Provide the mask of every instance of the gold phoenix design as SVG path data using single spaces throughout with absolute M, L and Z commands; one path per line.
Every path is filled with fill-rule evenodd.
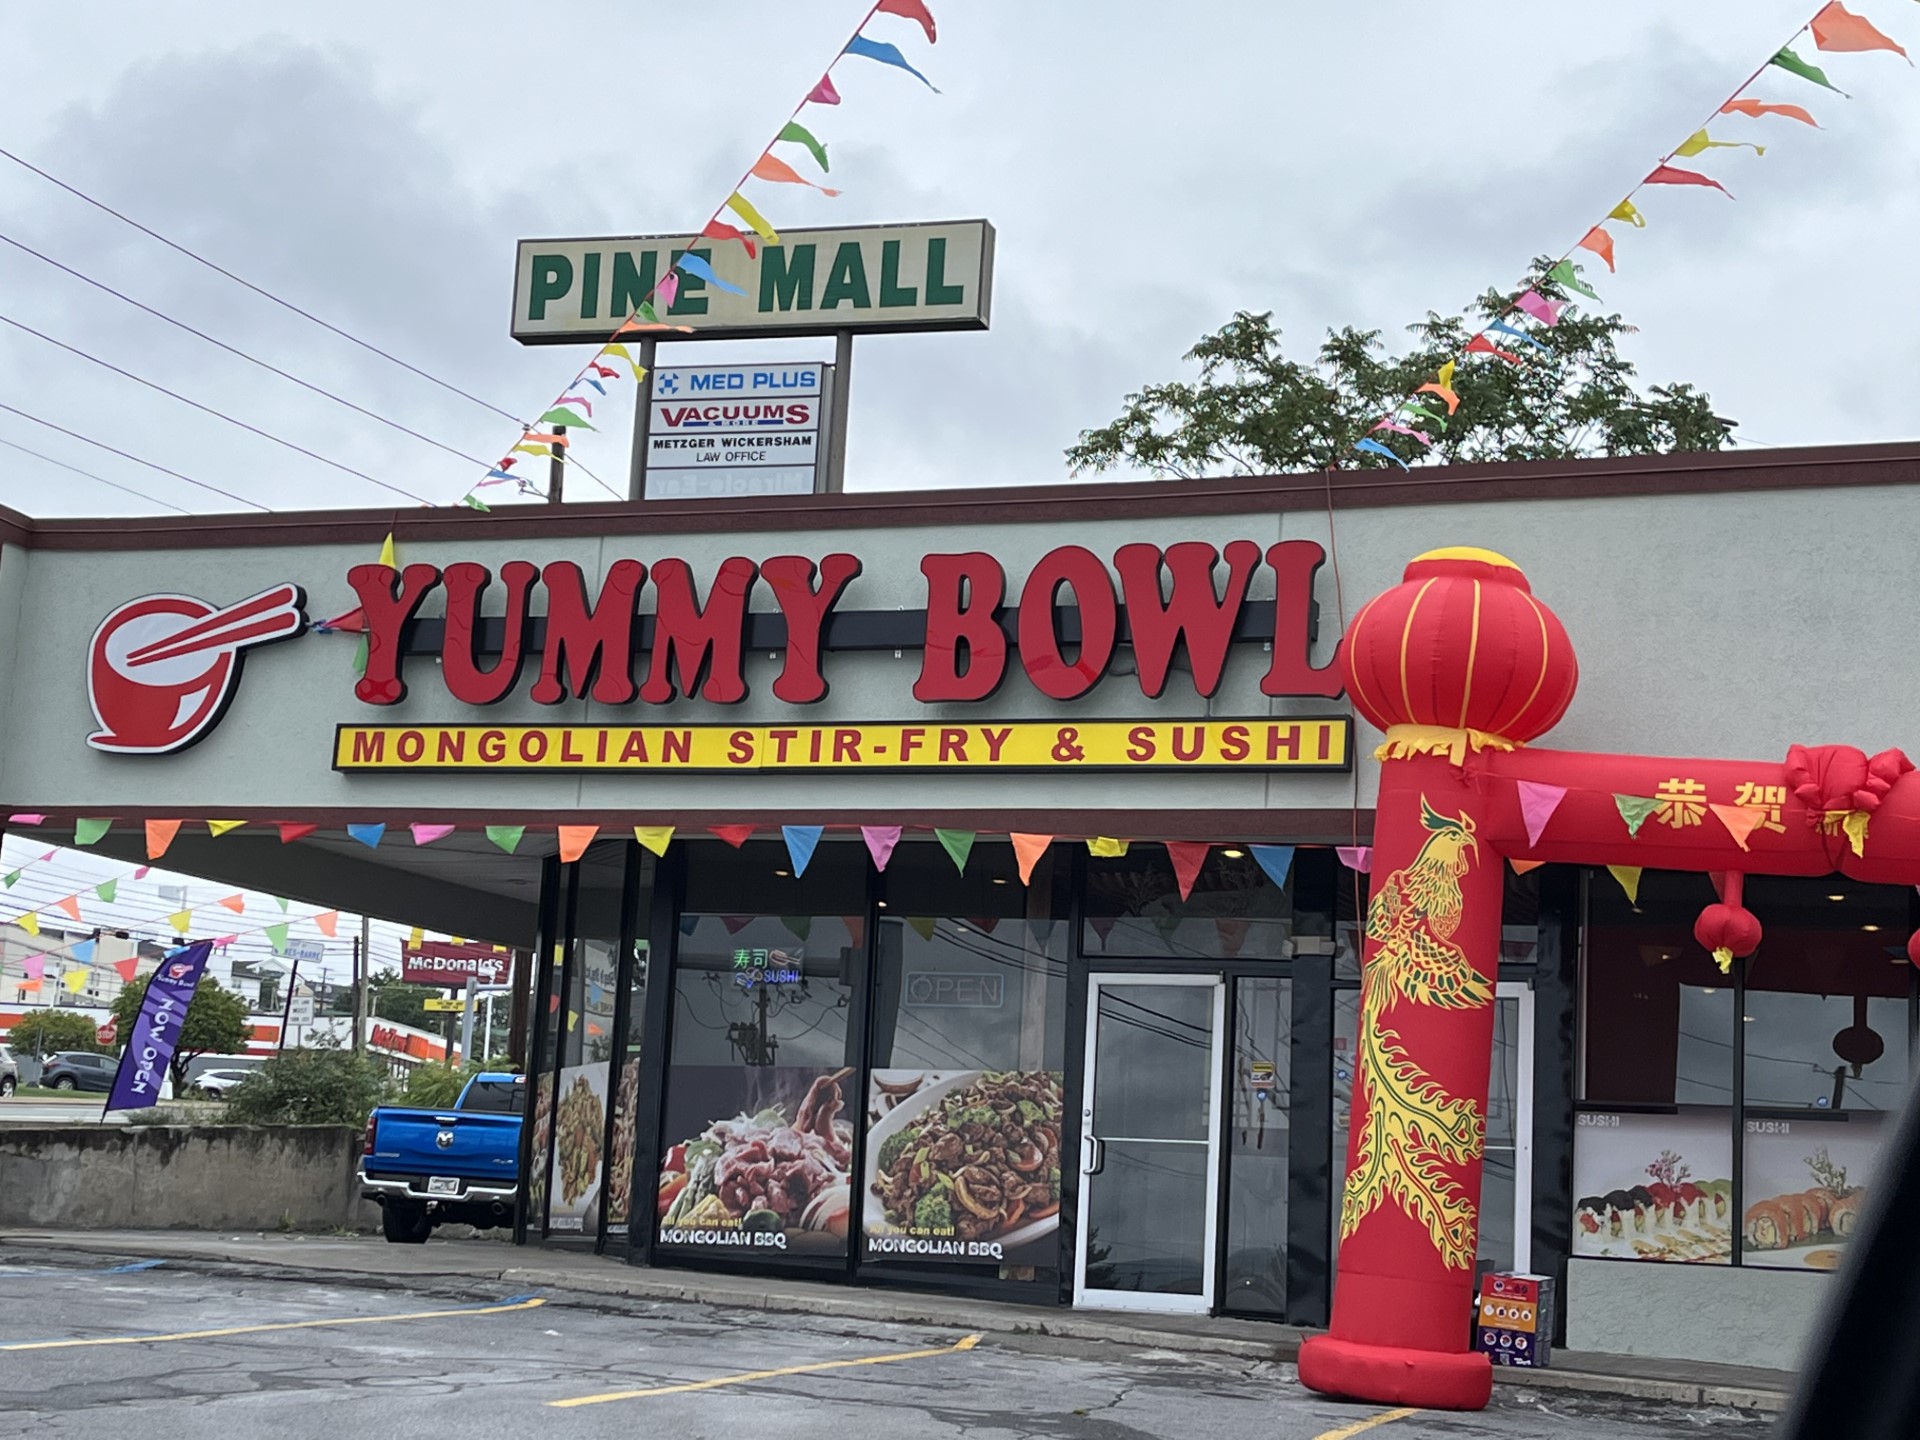
M 1449 1163 L 1475 1162 L 1483 1153 L 1484 1119 L 1474 1101 L 1453 1098 L 1409 1056 L 1399 1034 L 1382 1024 L 1400 999 L 1453 1011 L 1490 1005 L 1491 985 L 1452 941 L 1464 906 L 1460 881 L 1479 851 L 1471 817 L 1439 815 L 1422 795 L 1422 824 L 1429 833 L 1411 864 L 1387 876 L 1369 905 L 1365 936 L 1377 946 L 1365 969 L 1357 1072 L 1367 1105 L 1355 1162 L 1346 1179 L 1341 1214 L 1341 1237 L 1353 1235 L 1363 1219 L 1389 1196 L 1426 1229 L 1447 1267 L 1471 1269 L 1475 1258 L 1476 1209 L 1446 1168 Z

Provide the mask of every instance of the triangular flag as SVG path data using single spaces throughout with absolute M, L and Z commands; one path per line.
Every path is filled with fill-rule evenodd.
M 275 897 L 275 902 L 282 913 L 288 912 L 289 908 L 289 902 L 287 898 L 283 897 Z
M 770 245 L 778 245 L 782 242 L 777 232 L 761 213 L 743 196 L 736 191 L 727 202 L 726 208 L 731 210 Z
M 1657 166 L 1645 178 L 1642 183 L 1650 185 L 1668 185 L 1709 187 L 1719 189 L 1731 198 L 1731 194 L 1720 182 L 1700 173 L 1662 164 Z
M 1359 873 L 1366 874 L 1370 873 L 1372 858 L 1372 846 L 1342 846 L 1336 847 L 1336 853 L 1342 865 Z
M 21 992 L 36 993 L 41 989 L 43 981 L 38 979 L 24 980 L 20 983 Z
M 15 922 L 30 935 L 38 936 L 40 929 L 39 920 L 36 914 L 30 912 L 20 916 Z
M 44 954 L 27 957 L 23 963 L 26 975 L 29 979 L 37 981 L 44 976 L 47 958 Z
M 525 833 L 525 826 L 490 825 L 485 827 L 485 834 L 488 841 L 508 854 L 515 853 Z
M 71 993 L 78 994 L 85 990 L 88 982 L 89 973 L 86 969 L 68 970 L 64 978 L 64 986 Z
M 1054 840 L 1055 836 L 1029 833 L 1011 833 L 1009 837 L 1016 856 L 1019 875 L 1023 885 L 1030 885 L 1033 870 L 1038 861 L 1047 853 Z
M 934 917 L 913 916 L 905 918 L 907 925 L 924 940 L 930 941 L 934 938 L 937 927 L 937 921 Z
M 1752 142 L 1733 142 L 1718 140 L 1711 137 L 1706 129 L 1702 129 L 1695 132 L 1674 151 L 1674 155 L 1690 158 L 1700 155 L 1713 148 L 1753 148 L 1758 156 L 1765 156 L 1765 147 Z
M 1410 469 L 1405 461 L 1389 447 L 1371 438 L 1363 438 L 1355 443 L 1355 449 L 1380 455 L 1405 471 Z
M 795 121 L 791 121 L 781 130 L 777 140 L 798 143 L 806 147 L 824 172 L 828 172 L 830 168 L 825 147 L 807 128 Z
M 875 12 L 891 14 L 914 20 L 921 25 L 929 44 L 936 43 L 937 36 L 934 19 L 923 0 L 879 0 Z
M 1086 841 L 1088 851 L 1091 856 L 1103 858 L 1117 858 L 1126 856 L 1130 844 L 1129 840 L 1110 837 L 1093 837 Z
M 148 865 L 137 867 L 133 874 L 133 878 L 137 881 L 144 880 L 151 871 L 152 866 Z
M 67 914 L 78 923 L 82 918 L 78 897 L 76 893 L 63 898 L 55 902 L 55 907 Z
M 1497 347 L 1482 333 L 1474 336 L 1469 340 L 1464 348 L 1464 353 L 1472 354 L 1479 353 L 1489 354 L 1515 365 L 1523 364 L 1521 357 Z
M 809 182 L 783 160 L 769 153 L 761 156 L 749 172 L 753 177 L 771 182 L 801 185 L 816 189 L 826 196 L 837 197 L 841 191 Z
M 1588 231 L 1577 244 L 1577 248 L 1584 248 L 1598 255 L 1606 264 L 1610 272 L 1615 272 L 1614 247 L 1612 235 L 1603 226 L 1595 226 Z
M 423 927 L 415 926 L 409 932 L 408 944 L 417 948 L 425 940 L 425 932 Z M 560 963 L 560 947 L 556 945 L 555 963 Z
M 450 824 L 427 824 L 413 823 L 408 826 L 416 847 L 430 844 L 453 833 L 456 827 Z
M 657 856 L 665 856 L 675 831 L 675 826 L 636 826 L 633 831 L 638 844 Z
M 824 75 L 806 97 L 807 103 L 830 105 L 837 105 L 841 103 L 840 97 L 832 83 L 830 75 Z
M 745 289 L 720 277 L 710 263 L 694 252 L 688 251 L 680 256 L 675 263 L 682 272 L 694 276 L 714 288 L 730 294 L 746 295 Z
M 8 823 L 29 826 L 39 826 L 45 822 L 46 816 L 40 813 L 21 812 L 13 814 L 8 817 Z
M 1509 863 L 1515 874 L 1524 874 L 1543 866 L 1547 862 L 1539 860 L 1524 860 L 1510 859 Z
M 117 893 L 117 880 L 110 879 L 101 883 L 95 887 L 96 896 L 105 903 L 114 903 Z
M 1726 827 L 1735 842 L 1743 851 L 1750 849 L 1749 838 L 1754 830 L 1767 819 L 1769 811 L 1763 807 L 1729 805 L 1713 803 L 1708 807 Z
M 870 59 L 902 69 L 918 78 L 936 93 L 940 93 L 927 77 L 912 66 L 897 47 L 889 43 L 870 40 L 863 35 L 856 34 L 847 44 L 844 53 Z
M 285 954 L 288 946 L 289 924 L 284 922 L 266 926 L 264 932 L 276 954 Z
M 936 828 L 934 832 L 936 838 L 952 859 L 960 871 L 964 873 L 968 858 L 975 841 L 977 832 L 964 830 Z
M 72 958 L 83 965 L 92 965 L 98 944 L 96 940 L 90 939 L 76 944 L 72 947 Z
M 156 860 L 162 857 L 173 842 L 182 824 L 180 820 L 148 820 L 144 823 L 147 859 Z
M 1104 948 L 1118 921 L 1112 917 L 1088 917 L 1088 923 L 1095 932 Z
M 738 849 L 754 834 L 754 827 L 750 825 L 724 825 L 708 827 L 709 831 L 733 848 Z
M 1822 70 L 1803 60 L 1789 48 L 1784 48 L 1768 61 L 1770 65 L 1778 67 L 1837 93 L 1846 94 L 1834 86 Z
M 244 894 L 238 893 L 220 899 L 217 903 L 222 906 L 237 914 L 243 914 L 245 910 Z
M 1630 903 L 1637 903 L 1637 894 L 1643 867 L 1631 866 L 1609 865 L 1607 869 L 1621 886 Z
M 1557 325 L 1566 302 L 1551 300 L 1532 289 L 1517 297 L 1514 303 L 1516 307 L 1549 327 Z
M 1620 814 L 1628 828 L 1630 837 L 1637 837 L 1638 831 L 1649 817 L 1660 808 L 1663 802 L 1654 798 L 1617 794 L 1613 796 Z
M 391 568 L 397 569 L 396 548 L 393 533 L 388 533 L 383 540 L 376 563 Z
M 278 826 L 279 837 L 282 844 L 289 844 L 317 832 L 320 827 L 316 824 L 292 823 L 283 823 Z
M 74 840 L 77 846 L 91 846 L 109 832 L 112 823 L 110 819 L 94 818 L 76 819 Z
M 1521 812 L 1528 836 L 1529 848 L 1537 847 L 1549 820 L 1568 792 L 1565 787 L 1523 780 L 1516 783 Z
M 384 822 L 377 824 L 348 824 L 345 829 L 349 837 L 370 848 L 378 848 L 386 827 Z
M 1790 104 L 1769 103 L 1747 98 L 1736 98 L 1722 107 L 1722 113 L 1738 113 L 1757 118 L 1768 115 L 1776 115 L 1797 120 L 1814 128 L 1820 128 L 1811 113 L 1802 107 Z
M 871 826 L 863 825 L 860 832 L 873 860 L 876 870 L 884 872 L 902 834 L 902 826 Z
M 597 428 L 571 408 L 558 407 L 546 411 L 539 418 L 539 423 L 581 429 L 593 430 Z
M 208 820 L 206 824 L 211 837 L 218 838 L 233 830 L 244 826 L 247 822 L 243 820 Z
M 795 877 L 803 876 L 819 842 L 824 827 L 816 825 L 810 826 L 782 825 L 782 833 L 787 846 Z
M 755 237 L 724 221 L 713 219 L 702 230 L 702 238 L 722 240 L 736 240 L 742 245 L 750 259 L 757 259 L 758 249 Z M 617 376 L 617 372 L 608 369 L 604 372 L 609 376 Z M 597 382 L 588 380 L 597 386 Z
M 1169 841 L 1164 843 L 1173 867 L 1182 902 L 1188 901 L 1211 847 L 1207 842 L 1177 842 Z
M 139 961 L 137 957 L 130 957 L 114 963 L 113 968 L 125 982 L 130 983 L 136 978 Z
M 1837 0 L 1832 0 L 1809 23 L 1816 49 L 1837 53 L 1886 50 L 1907 56 L 1905 49 L 1880 31 L 1864 18 L 1850 12 Z
M 1250 850 L 1253 857 L 1262 870 L 1275 885 L 1282 888 L 1286 886 L 1296 847 L 1276 845 L 1251 845 Z
M 812 916 L 782 916 L 781 923 L 803 943 L 810 937 L 813 920 Z
M 560 859 L 564 863 L 572 863 L 580 859 L 594 839 L 599 827 L 595 825 L 570 825 L 556 827 Z
M 18 882 L 23 872 L 19 870 L 15 870 L 7 873 L 3 880 L 4 888 L 11 889 Z
M 183 909 L 173 913 L 168 918 L 169 925 L 178 933 L 183 936 L 190 930 L 192 913 L 190 909 Z
M 1564 288 L 1597 300 L 1601 297 L 1578 275 L 1577 269 L 1571 260 L 1561 260 L 1548 273 L 1549 277 Z
M 316 926 L 325 937 L 332 938 L 337 938 L 339 911 L 320 912 L 312 917 Z

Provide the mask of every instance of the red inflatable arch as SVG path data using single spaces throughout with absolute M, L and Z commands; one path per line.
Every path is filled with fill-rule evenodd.
M 1725 968 L 1758 946 L 1762 923 L 1741 904 L 1744 874 L 1820 876 L 1837 870 L 1863 882 L 1920 882 L 1920 780 L 1898 750 L 1871 756 L 1847 746 L 1791 747 L 1784 762 L 1664 758 L 1527 749 L 1565 713 L 1577 686 L 1577 662 L 1564 629 L 1512 561 L 1484 549 L 1431 550 L 1408 565 L 1401 584 L 1367 603 L 1346 630 L 1340 661 L 1354 707 L 1384 735 L 1365 938 L 1357 1073 L 1331 1330 L 1302 1345 L 1299 1378 L 1317 1391 L 1390 1404 L 1477 1410 L 1491 1397 L 1491 1362 L 1468 1349 L 1505 862 L 1697 870 L 1713 875 L 1721 900 L 1703 911 L 1695 935 Z

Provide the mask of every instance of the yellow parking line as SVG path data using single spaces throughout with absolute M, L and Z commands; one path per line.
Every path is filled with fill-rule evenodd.
M 699 1381 L 658 1387 L 612 1392 L 547 1402 L 551 1408 L 568 1408 L 631 1399 L 695 1392 L 801 1374 L 937 1357 L 972 1350 L 983 1337 L 974 1333 L 950 1346 L 842 1360 L 813 1363 L 739 1374 Z
M 1320 1434 L 1314 1440 L 1347 1440 L 1373 1428 L 1420 1413 L 1417 1408 L 1405 1407 L 1386 1411 L 1350 1425 Z
M 522 1301 L 492 1306 L 386 1315 L 377 1315 L 223 1328 L 165 1334 L 76 1339 L 0 1344 L 0 1351 L 32 1351 L 68 1348 L 159 1343 L 218 1338 L 257 1333 L 417 1320 L 477 1316 L 527 1310 L 547 1303 L 539 1297 Z

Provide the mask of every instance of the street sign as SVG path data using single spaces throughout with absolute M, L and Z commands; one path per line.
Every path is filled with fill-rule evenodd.
M 428 997 L 423 1002 L 423 1009 L 429 1012 L 460 1013 L 466 1009 L 462 998 Z
M 96 1042 L 103 1046 L 113 1045 L 117 1036 L 117 1026 L 114 1020 L 110 1019 L 98 1027 L 96 1031 Z
M 731 240 L 698 242 L 691 251 L 709 265 L 720 284 L 680 271 L 676 296 L 659 319 L 670 325 L 691 327 L 691 336 L 672 330 L 648 333 L 661 341 L 856 332 L 887 333 L 988 328 L 994 240 L 991 224 L 978 220 L 783 231 L 779 242 L 749 247 Z M 525 344 L 602 343 L 650 294 L 688 244 L 684 234 L 623 237 L 521 240 L 516 257 L 511 334 Z
M 646 497 L 650 499 L 698 499 L 750 495 L 809 494 L 818 489 L 818 467 L 825 452 L 820 429 L 833 366 L 816 362 L 657 368 L 652 376 L 652 399 L 648 416 Z
M 288 959 L 301 964 L 322 962 L 325 957 L 325 944 L 320 940 L 295 940 L 288 943 L 285 952 Z
M 289 1029 L 304 1029 L 313 1025 L 315 1017 L 315 1001 L 311 993 L 302 991 L 293 995 L 288 1009 L 287 1022 Z

